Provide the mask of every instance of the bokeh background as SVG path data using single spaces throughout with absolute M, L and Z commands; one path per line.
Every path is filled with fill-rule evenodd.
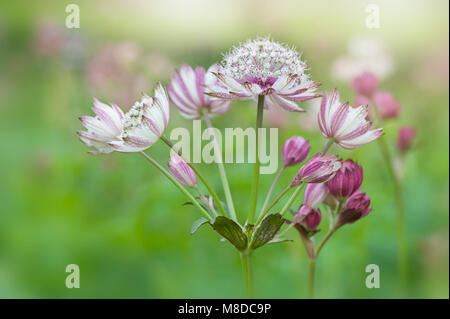
M 127 108 L 144 92 L 150 93 L 159 79 L 165 83 L 183 62 L 208 67 L 233 45 L 250 37 L 271 35 L 274 39 L 296 46 L 307 60 L 313 79 L 323 83 L 323 89 L 339 88 L 343 99 L 353 101 L 350 79 L 363 68 L 374 71 L 381 79 L 381 88 L 391 93 L 403 105 L 399 118 L 385 123 L 386 138 L 394 154 L 397 129 L 403 125 L 414 126 L 418 132 L 414 146 L 405 156 L 403 178 L 408 245 L 409 278 L 401 285 L 398 271 L 395 209 L 391 183 L 376 142 L 351 152 L 332 148 L 342 156 L 357 159 L 366 171 L 363 188 L 371 197 L 374 210 L 368 217 L 339 231 L 325 247 L 317 264 L 317 296 L 327 298 L 449 298 L 449 148 L 449 99 L 448 90 L 449 31 L 448 1 L 440 1 L 261 1 L 156 0 L 152 1 L 1 1 L 0 11 L 0 298 L 235 298 L 243 296 L 240 260 L 236 251 L 207 227 L 190 236 L 190 226 L 200 216 L 193 207 L 181 206 L 186 198 L 140 156 L 135 154 L 89 155 L 85 146 L 78 141 L 75 132 L 82 128 L 77 116 L 91 113 L 92 96 Z M 287 234 L 294 242 L 265 246 L 254 253 L 255 296 L 265 298 L 302 298 L 307 296 L 308 259 L 296 233 L 292 231 Z M 308 103 L 306 115 L 272 111 L 264 117 L 266 126 L 279 127 L 279 146 L 289 136 L 302 135 L 310 139 L 313 151 L 319 151 L 325 143 L 315 125 L 314 111 L 318 103 Z M 250 164 L 226 165 L 239 218 L 243 221 L 248 210 L 248 197 L 252 172 Z M 213 120 L 216 127 L 250 127 L 255 121 L 255 105 L 237 101 L 226 114 Z M 380 267 L 381 285 L 380 289 L 366 289 L 365 284 L 365 266 L 376 263 Z M 79 264 L 81 272 L 81 289 L 67 289 L 65 267 L 72 263 Z M 68 3 L 79 4 L 81 29 L 67 29 L 65 8 Z M 377 4 L 380 9 L 380 29 L 370 29 L 365 26 L 367 3 Z M 215 165 L 201 165 L 219 193 L 223 196 Z M 167 162 L 167 148 L 159 143 L 148 151 L 162 162 Z M 181 126 L 192 127 L 174 110 L 169 130 Z M 296 169 L 289 169 L 283 176 L 278 190 L 290 181 Z M 274 176 L 262 176 L 262 198 Z

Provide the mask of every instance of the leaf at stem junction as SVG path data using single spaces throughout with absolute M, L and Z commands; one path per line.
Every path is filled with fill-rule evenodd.
M 283 224 L 284 220 L 282 216 L 279 213 L 267 215 L 255 229 L 253 234 L 252 239 L 250 246 L 250 249 L 255 249 L 262 246 L 272 240 L 278 232 Z
M 231 219 L 223 216 L 217 216 L 211 224 L 214 230 L 236 247 L 239 250 L 245 250 L 248 245 L 248 239 L 241 226 Z
M 192 235 L 203 225 L 209 221 L 207 219 L 202 217 L 203 218 L 200 218 L 193 223 L 190 234 Z

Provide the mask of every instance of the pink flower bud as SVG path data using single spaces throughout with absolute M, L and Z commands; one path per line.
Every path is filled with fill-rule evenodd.
M 342 162 L 340 169 L 336 173 L 333 178 L 326 182 L 326 184 L 331 194 L 338 198 L 343 199 L 348 197 L 354 193 L 361 186 L 363 179 L 363 171 L 361 167 L 356 163 L 349 159 Z
M 319 183 L 315 184 L 308 184 L 305 189 L 304 196 L 304 204 L 310 207 L 315 207 L 321 203 L 327 196 L 329 193 L 327 186 L 323 183 Z
M 354 102 L 354 106 L 357 107 L 362 106 L 366 106 L 370 104 L 370 100 L 366 96 L 360 95 L 359 95 L 355 98 Z
M 398 115 L 401 109 L 401 105 L 395 100 L 394 99 L 391 93 L 387 92 L 378 92 L 374 94 L 374 100 L 377 108 L 378 108 L 380 115 L 383 119 L 396 118 Z
M 333 177 L 336 171 L 340 168 L 341 164 L 338 160 L 336 155 L 328 155 L 322 156 L 322 153 L 317 153 L 307 162 L 301 167 L 297 174 L 294 178 L 290 185 L 292 187 L 296 186 L 302 183 L 322 183 L 327 181 Z
M 169 170 L 174 177 L 181 183 L 189 187 L 193 187 L 197 184 L 197 180 L 196 175 L 190 166 L 185 162 L 183 158 L 174 152 L 172 152 L 168 166 Z
M 336 226 L 339 227 L 346 224 L 353 223 L 358 220 L 368 215 L 372 209 L 371 210 L 370 203 L 370 198 L 364 193 L 358 190 L 351 195 L 348 201 L 346 206 L 340 214 Z
M 410 127 L 403 127 L 399 129 L 397 139 L 397 147 L 401 152 L 405 152 L 409 150 L 416 133 L 414 128 Z
M 372 96 L 372 94 L 374 94 L 378 87 L 378 81 L 377 77 L 373 74 L 369 72 L 364 72 L 363 74 L 355 78 L 354 79 L 352 83 L 353 88 L 357 93 L 368 97 Z
M 319 209 L 314 209 L 306 205 L 301 205 L 299 209 L 297 214 L 295 216 L 294 221 L 299 223 L 305 227 L 310 230 L 314 230 L 317 228 L 321 221 L 321 213 Z
M 308 155 L 310 150 L 310 146 L 309 142 L 300 136 L 295 136 L 285 141 L 282 151 L 282 158 L 284 163 L 284 167 L 294 166 L 304 161 Z

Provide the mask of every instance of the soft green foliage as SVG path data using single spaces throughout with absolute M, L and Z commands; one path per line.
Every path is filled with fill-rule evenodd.
M 351 152 L 332 147 L 330 151 L 357 160 L 364 168 L 365 176 L 362 188 L 372 199 L 373 211 L 365 219 L 343 227 L 330 239 L 318 258 L 316 273 L 316 297 L 336 298 L 448 297 L 449 153 L 448 45 L 448 1 L 425 2 L 413 1 L 390 10 L 388 1 L 381 9 L 382 27 L 378 30 L 367 30 L 364 25 L 365 13 L 362 5 L 351 6 L 345 1 L 320 2 L 277 1 L 277 6 L 261 10 L 255 1 L 246 1 L 238 10 L 226 1 L 194 7 L 197 14 L 190 17 L 185 7 L 153 8 L 160 1 L 142 2 L 79 1 L 81 10 L 81 30 L 64 29 L 65 1 L 3 1 L 0 5 L 0 119 L 2 152 L 0 158 L 0 297 L 15 298 L 118 298 L 233 298 L 243 296 L 241 267 L 238 252 L 209 227 L 201 227 L 194 235 L 190 235 L 191 224 L 200 217 L 194 206 L 182 206 L 187 199 L 139 154 L 89 155 L 74 133 L 82 127 L 76 117 L 90 113 L 92 95 L 112 103 L 116 89 L 98 91 L 86 82 L 86 64 L 102 44 L 134 40 L 146 54 L 154 52 L 168 57 L 176 68 L 183 62 L 208 66 L 221 58 L 221 52 L 248 37 L 271 34 L 275 39 L 297 46 L 307 61 L 314 79 L 323 83 L 323 89 L 339 88 L 343 100 L 354 100 L 349 83 L 338 81 L 329 75 L 332 61 L 346 52 L 348 38 L 361 34 L 379 37 L 390 50 L 396 63 L 394 74 L 380 84 L 383 89 L 391 91 L 403 106 L 400 119 L 385 124 L 386 138 L 393 152 L 397 129 L 401 125 L 414 125 L 418 131 L 415 146 L 405 157 L 404 189 L 409 272 L 408 283 L 401 284 L 398 273 L 395 209 L 391 183 L 376 142 Z M 255 297 L 274 298 L 302 298 L 307 296 L 308 259 L 297 232 L 294 228 L 285 235 L 295 241 L 261 247 L 254 252 Z M 79 59 L 73 59 L 70 49 L 51 57 L 38 56 L 32 48 L 37 23 L 44 18 L 52 19 L 64 31 L 82 36 L 87 50 Z M 239 221 L 244 224 L 248 210 L 252 170 L 250 164 L 225 164 Z M 218 128 L 254 126 L 256 112 L 254 102 L 236 102 L 226 115 L 212 119 Z M 309 139 L 314 153 L 326 144 L 320 133 L 307 130 L 298 123 L 305 114 L 286 114 L 288 125 L 279 130 L 279 149 L 286 138 L 299 134 Z M 171 73 L 157 72 L 162 63 L 142 58 L 133 72 L 148 80 L 145 91 L 151 93 L 157 79 L 166 83 Z M 367 264 L 380 265 L 381 288 L 369 290 L 364 286 Z M 66 266 L 73 263 L 80 266 L 81 289 L 65 288 Z M 201 164 L 200 167 L 220 196 L 224 199 L 216 165 Z M 168 161 L 168 148 L 158 142 L 148 152 L 164 164 Z M 279 193 L 291 180 L 297 168 L 288 168 L 282 175 L 273 195 Z M 181 118 L 174 108 L 169 130 L 181 126 L 191 128 L 191 123 Z M 261 175 L 259 210 L 273 176 Z M 437 66 L 432 63 L 442 51 L 448 65 Z M 327 232 L 327 222 L 320 225 L 319 239 Z M 272 212 L 282 208 L 281 201 Z

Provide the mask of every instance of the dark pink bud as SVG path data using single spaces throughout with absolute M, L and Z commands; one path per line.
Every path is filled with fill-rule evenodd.
M 321 213 L 319 209 L 314 209 L 306 205 L 301 205 L 299 209 L 297 214 L 295 215 L 294 222 L 298 222 L 309 230 L 314 230 L 317 228 L 321 221 Z
M 322 183 L 327 181 L 333 177 L 335 173 L 340 167 L 341 164 L 338 160 L 336 155 L 322 155 L 322 153 L 318 153 L 310 158 L 299 170 L 297 174 L 294 178 L 290 185 L 292 187 L 297 186 L 302 183 Z
M 403 127 L 399 129 L 397 139 L 397 145 L 398 149 L 402 152 L 405 152 L 409 150 L 416 133 L 414 128 L 410 127 Z
M 370 204 L 370 198 L 364 193 L 358 190 L 351 195 L 348 201 L 346 206 L 343 210 L 339 215 L 338 221 L 336 226 L 340 227 L 345 224 L 353 223 L 361 218 L 366 216 L 370 213 L 371 209 Z
M 374 94 L 378 87 L 378 81 L 377 77 L 373 74 L 369 72 L 364 72 L 363 74 L 355 78 L 352 82 L 353 89 L 359 94 L 370 97 L 373 93 Z
M 304 161 L 308 155 L 310 150 L 310 146 L 309 142 L 300 136 L 295 136 L 285 141 L 282 151 L 282 157 L 285 167 L 290 166 L 294 166 Z
M 197 184 L 197 180 L 195 172 L 192 169 L 184 160 L 183 158 L 174 152 L 172 152 L 168 166 L 170 172 L 180 183 L 189 187 L 193 187 Z
M 354 193 L 361 186 L 363 179 L 363 171 L 361 167 L 356 163 L 349 159 L 342 162 L 340 169 L 336 173 L 333 178 L 326 182 L 326 184 L 331 194 L 338 198 L 343 199 L 348 197 Z
M 373 97 L 377 108 L 378 108 L 380 115 L 383 119 L 396 118 L 398 115 L 401 109 L 401 105 L 394 99 L 391 93 L 387 92 L 376 92 Z

